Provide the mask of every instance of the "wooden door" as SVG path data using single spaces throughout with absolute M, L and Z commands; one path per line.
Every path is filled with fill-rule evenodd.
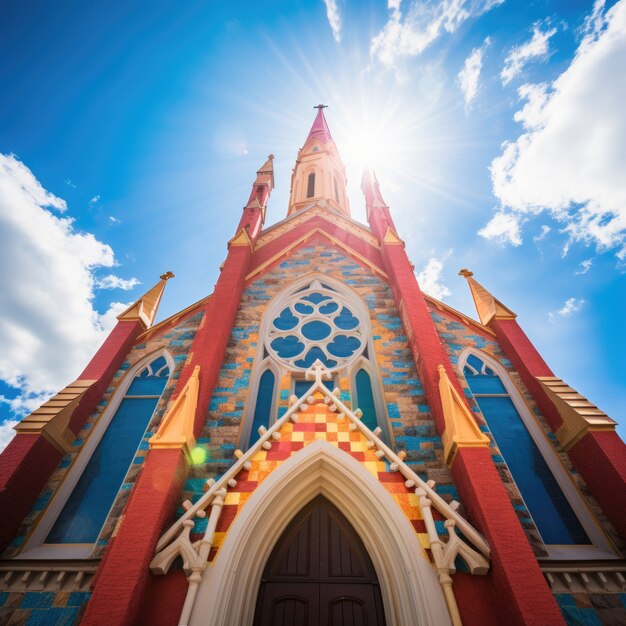
M 345 517 L 324 496 L 317 496 L 292 521 L 279 539 L 270 556 L 263 574 L 255 613 L 254 626 L 384 626 L 384 615 L 379 585 L 372 563 L 363 543 Z

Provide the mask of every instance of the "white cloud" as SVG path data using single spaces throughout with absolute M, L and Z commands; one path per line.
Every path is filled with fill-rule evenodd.
M 130 290 L 141 283 L 138 279 L 134 278 L 126 279 L 121 278 L 112 274 L 108 274 L 95 280 L 95 287 L 101 289 L 115 289 Z
M 422 271 L 417 274 L 417 279 L 420 286 L 421 290 L 427 293 L 434 298 L 441 300 L 451 295 L 451 291 L 443 284 L 442 279 L 443 261 L 432 256 Z
M 397 0 L 388 0 L 389 18 L 382 30 L 370 41 L 370 56 L 388 68 L 392 68 L 401 57 L 415 56 L 421 53 L 444 33 L 454 33 L 461 24 L 469 18 L 478 16 L 501 4 L 505 0 L 412 0 L 405 15 L 401 12 L 401 2 Z
M 544 31 L 541 30 L 541 24 L 538 22 L 533 25 L 533 35 L 531 40 L 519 46 L 513 48 L 509 53 L 505 59 L 503 68 L 500 75 L 503 85 L 507 85 L 510 81 L 520 73 L 525 65 L 531 60 L 536 59 L 543 59 L 548 56 L 549 48 L 549 40 L 557 32 L 557 28 L 551 28 Z
M 10 420 L 6 420 L 0 423 L 0 453 L 6 447 L 16 433 L 13 428 L 17 423 L 17 421 Z
M 522 241 L 520 223 L 518 216 L 509 213 L 497 212 L 482 230 L 477 233 L 487 239 L 491 239 L 501 244 L 509 243 L 515 246 L 521 245 Z
M 336 42 L 341 42 L 342 26 L 342 22 L 341 17 L 336 0 L 323 0 L 325 5 L 327 18 L 333 34 L 333 36 Z
M 540 234 L 533 237 L 533 241 L 538 242 L 543 240 L 551 230 L 551 228 L 550 227 L 546 225 L 542 225 Z
M 19 392 L 17 398 L 1 399 L 17 413 L 27 413 L 78 375 L 104 338 L 104 333 L 111 327 L 111 315 L 100 315 L 93 307 L 94 268 L 114 266 L 115 261 L 112 249 L 95 238 L 93 234 L 77 231 L 71 218 L 57 216 L 53 210 L 66 211 L 66 203 L 44 189 L 29 169 L 13 155 L 0 155 L 0 265 L 5 269 L 0 274 L 0 378 Z
M 583 260 L 579 265 L 579 269 L 574 272 L 577 275 L 582 275 L 587 273 L 590 269 L 593 263 L 593 259 L 591 258 L 589 259 Z
M 466 59 L 462 68 L 457 77 L 457 82 L 463 94 L 466 108 L 466 111 L 470 107 L 478 92 L 479 80 L 482 67 L 483 56 L 485 49 L 490 43 L 489 36 L 481 47 L 474 48 L 470 54 Z
M 572 297 L 566 300 L 561 308 L 556 311 L 556 313 L 549 313 L 549 318 L 554 319 L 556 315 L 563 317 L 567 317 L 580 310 L 585 302 L 583 299 L 579 299 Z
M 91 208 L 92 207 L 98 203 L 100 199 L 100 195 L 96 195 L 89 200 L 89 204 Z
M 113 216 L 109 216 L 109 219 L 111 223 L 117 225 L 117 224 L 121 224 L 121 220 Z
M 594 245 L 601 251 L 617 247 L 620 260 L 626 258 L 626 186 L 623 181 L 626 168 L 626 81 L 620 79 L 626 65 L 626 0 L 616 4 L 601 18 L 596 15 L 583 38 L 569 67 L 550 85 L 523 85 L 518 92 L 527 104 L 514 116 L 525 128 L 518 140 L 504 143 L 502 154 L 491 162 L 493 193 L 500 201 L 504 211 L 513 211 L 519 224 L 525 215 L 536 215 L 546 210 L 555 218 L 565 224 L 564 232 L 569 236 L 568 244 L 575 241 Z

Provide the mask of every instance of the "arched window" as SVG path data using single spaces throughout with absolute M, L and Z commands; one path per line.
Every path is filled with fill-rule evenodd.
M 258 388 L 248 447 L 253 445 L 258 440 L 259 436 L 258 430 L 260 426 L 269 427 L 273 403 L 275 384 L 275 376 L 271 369 L 266 369 L 260 378 Z
M 468 353 L 460 362 L 469 387 L 472 392 L 540 534 L 551 556 L 567 557 L 566 546 L 588 546 L 592 544 L 604 550 L 610 550 L 605 538 L 598 531 L 588 511 L 537 423 L 526 409 L 521 398 L 506 374 L 494 361 L 483 355 Z
M 170 375 L 170 367 L 164 356 L 159 356 L 143 368 L 133 377 L 106 428 L 100 438 L 76 483 L 42 543 L 47 544 L 91 544 L 95 543 L 130 466 Z
M 339 197 L 339 192 L 337 180 L 336 176 L 334 177 L 333 178 L 334 183 L 334 187 L 335 199 L 338 204 L 340 202 Z
M 379 425 L 377 415 L 370 375 L 364 368 L 360 368 L 357 372 L 354 379 L 356 390 L 356 397 L 353 406 L 357 406 L 363 412 L 362 421 L 370 430 L 374 430 Z
M 311 173 L 308 175 L 307 188 L 307 198 L 309 198 L 314 197 L 315 193 L 315 173 Z

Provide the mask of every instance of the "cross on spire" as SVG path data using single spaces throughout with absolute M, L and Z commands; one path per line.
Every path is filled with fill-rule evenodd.
M 321 111 L 324 108 L 328 108 L 328 105 L 320 104 L 316 105 L 312 108 L 316 108 Z

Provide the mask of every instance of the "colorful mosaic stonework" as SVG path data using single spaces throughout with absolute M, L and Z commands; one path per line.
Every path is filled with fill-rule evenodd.
M 368 447 L 366 438 L 361 432 L 350 430 L 346 418 L 330 410 L 321 393 L 317 391 L 314 403 L 304 412 L 300 412 L 296 424 L 288 421 L 280 428 L 280 440 L 273 442 L 270 450 L 260 450 L 251 459 L 250 469 L 238 473 L 236 486 L 228 489 L 215 534 L 210 559 L 214 558 L 222 545 L 230 525 L 256 488 L 282 463 L 314 441 L 323 440 L 339 448 L 361 463 L 385 488 L 413 526 L 426 555 L 431 550 L 416 494 L 405 486 L 403 476 L 398 472 L 391 472 L 388 462 L 379 460 L 375 454 L 375 449 Z M 191 540 L 201 539 L 207 523 L 206 519 L 198 520 L 191 536 Z M 442 517 L 434 510 L 437 528 L 445 537 L 446 533 Z
M 72 450 L 64 456 L 39 497 L 28 516 L 24 520 L 17 535 L 1 556 L 5 558 L 12 558 L 24 543 L 29 533 L 39 519 L 67 474 L 105 408 L 115 393 L 126 372 L 135 364 L 150 354 L 166 349 L 173 358 L 175 366 L 144 436 L 138 448 L 130 469 L 115 500 L 110 514 L 100 535 L 93 557 L 101 557 L 108 542 L 113 535 L 117 522 L 140 471 L 144 459 L 149 449 L 148 440 L 155 432 L 187 357 L 189 349 L 202 318 L 202 314 L 198 314 L 159 334 L 152 337 L 145 343 L 140 343 L 134 346 L 113 378 L 103 397 L 73 442 Z
M 379 376 L 372 378 L 372 384 L 379 383 L 387 415 L 378 415 L 378 420 L 388 427 L 392 448 L 407 451 L 406 461 L 422 479 L 436 481 L 436 490 L 447 502 L 459 498 L 448 469 L 442 459 L 442 449 L 407 342 L 395 302 L 388 286 L 368 270 L 345 255 L 328 246 L 318 245 L 301 249 L 247 286 L 244 292 L 231 335 L 227 351 L 211 401 L 206 422 L 197 444 L 205 450 L 205 461 L 192 468 L 182 500 L 196 501 L 207 478 L 221 475 L 232 462 L 234 449 L 244 446 L 240 434 L 242 423 L 251 408 L 247 405 L 254 363 L 260 351 L 259 331 L 263 315 L 269 302 L 288 284 L 322 267 L 324 274 L 344 284 L 363 300 L 367 307 L 373 340 L 375 362 Z M 289 397 L 292 392 L 292 378 L 288 373 L 279 379 L 277 418 L 287 410 Z M 341 401 L 350 402 L 350 382 L 345 371 L 340 370 L 336 382 L 341 391 Z
M 79 622 L 91 594 L 87 592 L 30 592 L 22 593 L 0 592 L 0 623 L 9 626 L 37 625 L 56 626 L 70 626 Z

